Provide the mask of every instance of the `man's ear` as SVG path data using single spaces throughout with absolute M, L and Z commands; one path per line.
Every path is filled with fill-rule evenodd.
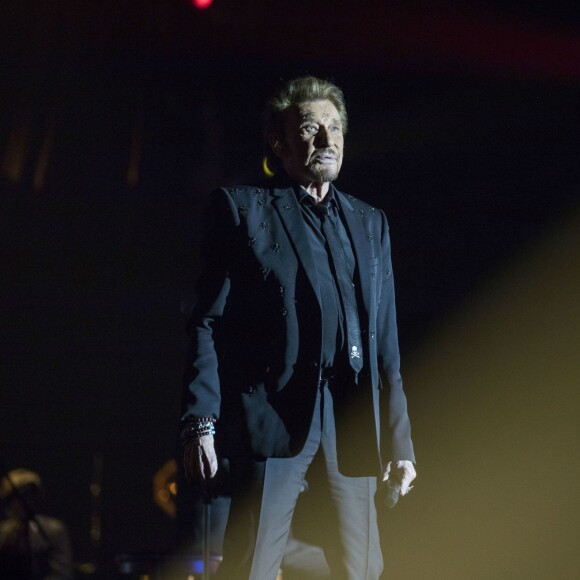
M 272 150 L 277 157 L 282 158 L 284 150 L 284 145 L 281 137 L 277 135 L 271 135 L 268 140 L 270 146 Z

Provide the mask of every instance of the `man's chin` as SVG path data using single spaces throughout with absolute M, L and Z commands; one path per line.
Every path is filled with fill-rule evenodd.
M 311 168 L 311 173 L 315 180 L 320 183 L 331 182 L 337 179 L 339 172 L 337 169 L 317 166 Z

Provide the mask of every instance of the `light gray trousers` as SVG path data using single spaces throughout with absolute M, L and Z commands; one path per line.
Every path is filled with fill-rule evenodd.
M 224 558 L 216 577 L 223 579 L 275 580 L 283 557 L 297 501 L 306 478 L 308 482 L 308 514 L 311 525 L 318 527 L 318 536 L 334 580 L 378 580 L 383 568 L 375 505 L 376 477 L 346 477 L 338 472 L 335 425 L 331 392 L 327 385 L 319 389 L 312 424 L 305 446 L 297 456 L 289 458 L 273 458 L 247 465 L 236 466 L 235 461 L 231 462 L 232 481 L 237 485 L 239 478 L 248 482 L 243 493 L 233 495 L 224 543 Z

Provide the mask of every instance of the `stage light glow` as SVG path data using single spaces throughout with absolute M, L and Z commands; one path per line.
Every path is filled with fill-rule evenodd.
M 174 498 L 177 492 L 177 485 L 176 481 L 177 475 L 177 463 L 173 458 L 164 463 L 154 475 L 152 484 L 153 490 L 153 497 L 154 501 L 166 514 L 172 518 L 176 518 L 177 508 Z
M 209 8 L 213 3 L 213 0 L 192 0 L 192 5 L 196 8 L 202 10 Z

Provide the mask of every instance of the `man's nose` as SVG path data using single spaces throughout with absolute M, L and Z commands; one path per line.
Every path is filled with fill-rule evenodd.
M 329 147 L 335 144 L 334 143 L 331 134 L 326 127 L 322 126 L 318 129 L 317 138 L 317 147 Z

